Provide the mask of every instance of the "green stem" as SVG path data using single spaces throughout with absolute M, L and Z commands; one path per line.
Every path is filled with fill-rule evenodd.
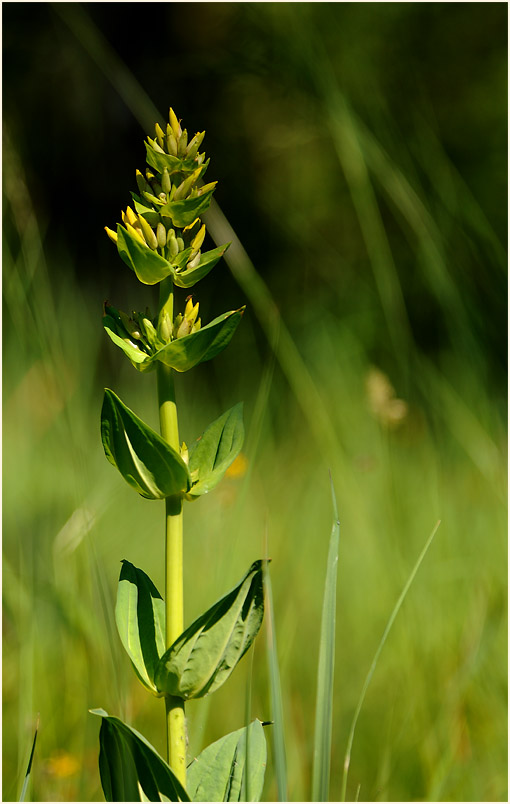
M 182 497 L 178 496 L 166 498 L 165 525 L 165 597 L 166 619 L 166 648 L 168 648 L 183 631 L 183 530 Z M 182 784 L 186 785 L 186 725 L 183 699 L 166 695 L 167 753 L 168 763 Z M 160 425 L 162 437 L 178 452 L 180 447 L 179 440 L 177 411 L 174 386 L 173 370 L 160 363 L 157 370 Z M 160 308 L 160 322 L 164 317 L 166 312 L 173 321 L 173 287 L 171 281 L 161 282 Z

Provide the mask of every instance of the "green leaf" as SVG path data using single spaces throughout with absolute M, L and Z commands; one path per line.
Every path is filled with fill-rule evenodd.
M 201 255 L 201 258 L 198 266 L 180 273 L 176 273 L 174 277 L 174 283 L 178 286 L 184 288 L 189 288 L 193 286 L 208 274 L 221 258 L 230 244 L 230 243 L 212 250 Z
M 171 201 L 160 207 L 159 211 L 160 215 L 170 217 L 174 226 L 181 228 L 188 226 L 209 207 L 215 187 L 213 187 L 201 195 L 191 198 L 175 201 Z
M 154 228 L 160 220 L 159 212 L 156 211 L 146 200 L 141 198 L 138 194 L 131 192 L 131 196 L 134 204 L 135 210 L 138 214 L 142 214 L 149 224 Z
M 190 495 L 199 496 L 207 493 L 213 489 L 219 482 L 228 468 L 235 459 L 241 450 L 244 438 L 244 430 L 242 414 L 243 410 L 243 403 L 238 403 L 212 423 L 189 449 L 189 470 L 192 475 L 194 471 L 198 471 L 198 482 L 191 488 Z
M 195 333 L 173 340 L 162 349 L 155 353 L 151 359 L 159 361 L 179 372 L 187 371 L 202 362 L 212 359 L 228 345 L 240 321 L 245 308 L 228 312 L 218 317 Z
M 133 270 L 140 281 L 145 284 L 152 285 L 161 281 L 173 273 L 172 266 L 166 259 L 143 243 L 137 238 L 129 233 L 125 228 L 118 224 L 117 227 L 117 246 L 119 254 L 125 263 Z
M 104 450 L 107 458 L 120 472 L 124 478 L 139 494 L 148 499 L 163 499 L 189 490 L 191 483 L 188 469 L 181 457 L 174 449 L 129 409 L 122 402 L 116 394 L 106 388 L 101 414 L 101 433 Z
M 169 171 L 169 173 L 182 172 L 191 172 L 198 167 L 195 158 L 189 159 L 185 159 L 168 154 L 163 154 L 156 151 L 152 148 L 150 144 L 146 142 L 145 144 L 147 154 L 146 158 L 148 164 L 160 173 L 163 173 L 165 166 Z
M 336 608 L 336 593 L 340 524 L 338 520 L 337 505 L 332 480 L 331 487 L 334 517 L 329 546 L 321 623 L 316 705 L 312 793 L 312 800 L 318 802 L 329 801 L 329 794 L 333 706 Z
M 264 730 L 260 721 L 255 719 L 249 726 L 248 740 L 246 727 L 227 735 L 207 747 L 190 765 L 187 772 L 187 786 L 192 801 L 220 802 L 261 801 L 267 755 L 267 751 Z M 249 799 L 245 797 L 246 789 L 250 791 Z
M 228 678 L 236 665 L 251 645 L 262 624 L 264 608 L 262 568 L 263 562 L 259 560 L 253 563 L 248 572 L 236 587 L 187 628 L 162 657 L 156 669 L 155 680 L 159 691 L 185 699 L 202 697 L 219 688 Z
M 119 336 L 116 332 L 116 324 L 113 318 L 107 315 L 103 317 L 103 325 L 107 333 L 113 342 L 122 349 L 131 361 L 132 363 L 137 364 L 137 368 L 141 367 L 138 365 L 148 360 L 149 355 L 141 350 L 137 345 Z
M 160 658 L 165 651 L 165 606 L 162 597 L 148 576 L 142 571 L 126 560 L 123 560 L 119 581 L 115 614 L 117 627 L 121 641 L 132 662 L 137 675 L 146 688 L 154 692 L 158 692 L 154 681 L 154 672 Z
M 99 767 L 102 786 L 106 801 L 112 802 L 129 801 L 162 801 L 167 800 L 188 802 L 190 798 L 170 767 L 143 736 L 117 718 L 109 715 L 102 709 L 95 709 L 90 712 L 101 717 Z

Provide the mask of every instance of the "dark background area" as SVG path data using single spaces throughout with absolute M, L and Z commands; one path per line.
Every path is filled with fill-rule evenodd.
M 260 273 L 278 296 L 284 293 L 288 316 L 301 309 L 303 296 L 339 316 L 353 316 L 365 302 L 367 264 L 359 228 L 331 140 L 316 63 L 324 58 L 341 91 L 370 130 L 376 131 L 383 148 L 427 197 L 445 237 L 446 264 L 467 314 L 466 322 L 487 356 L 490 381 L 504 383 L 505 349 L 505 273 L 498 264 L 506 237 L 506 8 L 504 4 L 335 4 L 172 3 L 154 4 L 36 4 L 4 3 L 4 126 L 21 159 L 38 218 L 44 222 L 45 246 L 57 257 L 48 266 L 54 281 L 66 263 L 83 293 L 99 289 L 110 295 L 123 280 L 108 240 L 91 234 L 114 224 L 134 185 L 133 160 L 141 167 L 144 157 L 139 124 L 111 82 L 120 73 L 112 58 L 101 56 L 88 28 L 93 25 L 164 116 L 170 103 L 190 130 L 207 129 L 206 149 L 212 160 L 209 179 L 221 177 L 216 196 Z M 451 313 L 427 284 L 417 264 L 416 251 L 401 233 L 399 218 L 383 196 L 380 208 L 392 247 L 414 339 L 421 349 L 434 353 L 450 345 L 446 320 Z M 479 221 L 455 219 L 457 177 L 489 225 L 501 252 L 479 238 Z M 381 352 L 380 327 L 374 327 L 371 346 L 375 358 L 391 359 Z M 213 284 L 220 299 L 232 286 L 220 271 Z M 6 238 L 13 237 L 7 220 Z

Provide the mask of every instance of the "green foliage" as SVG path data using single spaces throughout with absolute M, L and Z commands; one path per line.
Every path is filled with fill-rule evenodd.
M 309 795 L 318 636 L 331 505 L 326 482 L 328 467 L 335 477 L 345 539 L 339 577 L 331 800 L 339 800 L 349 724 L 373 649 L 423 540 L 438 517 L 444 523 L 384 646 L 357 727 L 346 798 L 368 800 L 507 801 L 507 514 L 505 305 L 506 299 L 507 7 L 503 4 L 262 4 L 198 4 L 193 7 L 193 35 L 156 52 L 154 36 L 138 36 L 136 48 L 126 48 L 117 15 L 98 4 L 35 4 L 29 16 L 23 4 L 4 4 L 4 404 L 3 723 L 3 799 L 15 801 L 27 766 L 34 713 L 41 711 L 41 728 L 30 780 L 37 801 L 103 800 L 93 761 L 98 737 L 87 707 L 102 701 L 108 711 L 133 712 L 146 736 L 161 735 L 163 707 L 140 689 L 118 640 L 110 609 L 118 559 L 125 555 L 162 583 L 162 556 L 147 545 L 159 526 L 163 506 L 146 505 L 117 480 L 93 437 L 102 398 L 97 379 L 111 386 L 111 353 L 90 314 L 104 296 L 129 298 L 136 279 L 130 271 L 120 292 L 117 251 L 89 234 L 113 217 L 126 183 L 113 180 L 122 164 L 133 164 L 132 126 L 151 126 L 158 113 L 138 77 L 151 75 L 150 97 L 164 98 L 179 62 L 186 75 L 182 112 L 214 133 L 214 153 L 227 168 L 220 203 L 236 228 L 235 246 L 226 255 L 230 267 L 209 277 L 211 310 L 232 308 L 249 299 L 246 324 L 223 358 L 221 382 L 213 363 L 181 379 L 178 391 L 184 438 L 238 399 L 248 400 L 244 475 L 226 478 L 204 506 L 186 506 L 186 555 L 191 557 L 185 601 L 190 620 L 206 608 L 223 576 L 240 577 L 267 530 L 272 566 L 290 798 L 301 802 Z M 190 757 L 240 724 L 235 700 L 244 693 L 243 664 L 222 689 L 189 708 Z M 374 364 L 385 374 L 408 409 L 394 424 L 369 398 L 366 383 Z M 144 417 L 154 379 L 138 383 L 119 361 L 115 391 Z M 270 717 L 263 650 L 254 652 L 253 703 L 257 716 Z M 191 22 L 187 3 L 167 5 L 157 27 L 167 42 Z M 234 238 L 220 213 L 217 230 L 211 207 L 207 227 L 218 245 Z M 263 798 L 278 800 L 273 744 Z M 80 91 L 63 103 L 59 76 L 69 75 Z M 122 14 L 127 27 L 140 25 L 137 4 L 126 4 Z M 409 329 L 391 315 L 402 295 L 404 300 Z M 156 287 L 140 287 L 144 305 L 156 303 Z M 147 221 L 156 227 L 159 217 L 145 200 Z M 239 286 L 222 308 L 223 291 L 232 292 L 231 270 Z M 70 175 L 55 174 L 55 153 Z
M 156 683 L 159 690 L 168 694 L 186 699 L 202 697 L 216 690 L 227 680 L 237 664 L 253 642 L 261 626 L 264 612 L 263 583 L 263 560 L 255 561 L 239 584 L 205 613 L 194 621 L 172 645 L 161 658 L 156 671 Z
M 316 802 L 329 801 L 329 795 L 333 714 L 334 670 L 336 635 L 336 595 L 340 525 L 334 488 L 331 482 L 334 519 L 329 544 L 320 633 L 315 722 L 314 749 L 311 800 Z
M 262 793 L 267 754 L 264 730 L 260 721 L 255 720 L 250 725 L 227 735 L 208 746 L 200 754 L 189 766 L 187 786 L 192 801 L 220 802 L 260 801 Z
M 192 287 L 199 281 L 207 276 L 207 275 L 222 257 L 230 244 L 226 244 L 202 254 L 198 266 L 182 271 L 176 271 L 173 275 L 173 280 L 176 286 L 183 288 L 188 288 Z
M 215 187 L 196 197 L 185 200 L 180 200 L 172 202 L 168 202 L 159 208 L 159 212 L 162 217 L 169 217 L 174 225 L 181 228 L 191 225 L 196 218 L 200 216 L 206 211 L 210 204 Z
M 140 282 L 149 285 L 154 285 L 160 282 L 168 276 L 172 274 L 173 270 L 171 263 L 127 231 L 124 227 L 117 224 L 117 246 L 119 254 L 127 266 L 133 270 Z
M 192 498 L 209 493 L 220 481 L 241 450 L 244 441 L 243 404 L 239 403 L 212 423 L 196 441 L 189 447 L 189 469 L 192 477 L 197 476 L 198 480 L 192 487 L 188 496 Z
M 119 471 L 129 485 L 142 496 L 148 499 L 163 499 L 189 490 L 191 481 L 188 469 L 180 455 L 160 436 L 149 427 L 126 406 L 113 391 L 106 389 L 101 414 L 101 437 L 106 457 Z
M 179 372 L 185 372 L 203 362 L 210 360 L 219 354 L 229 343 L 240 321 L 244 311 L 244 307 L 238 310 L 225 313 L 219 316 L 196 332 L 181 338 L 174 339 L 155 354 L 152 358 Z
M 144 572 L 133 565 L 128 560 L 123 560 L 118 587 L 115 615 L 118 632 L 123 645 L 131 660 L 136 673 L 143 685 L 152 692 L 158 692 L 154 681 L 155 669 L 165 650 L 165 608 L 163 599 L 150 579 Z
M 112 802 L 123 801 L 162 801 L 166 799 L 172 801 L 190 801 L 189 797 L 170 767 L 143 736 L 117 718 L 109 715 L 102 709 L 97 709 L 90 712 L 102 718 L 99 738 L 100 744 L 99 766 L 102 786 L 106 801 Z

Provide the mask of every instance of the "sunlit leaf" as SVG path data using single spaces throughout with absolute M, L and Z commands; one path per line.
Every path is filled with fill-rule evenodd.
M 169 202 L 160 207 L 159 211 L 160 215 L 170 217 L 174 225 L 181 228 L 188 226 L 209 207 L 215 187 L 213 187 L 202 194 L 196 197 Z
M 119 254 L 125 263 L 133 270 L 140 281 L 145 284 L 152 285 L 161 281 L 173 273 L 172 265 L 163 257 L 155 251 L 151 249 L 137 238 L 129 233 L 125 228 L 118 224 L 117 227 L 117 246 Z
M 221 258 L 230 244 L 226 244 L 201 255 L 200 263 L 195 267 L 175 274 L 174 278 L 174 282 L 178 287 L 187 288 L 191 287 L 207 275 Z
M 190 495 L 199 496 L 208 493 L 219 483 L 228 468 L 233 462 L 241 450 L 244 438 L 243 411 L 243 403 L 238 403 L 212 423 L 189 449 L 189 469 L 191 474 L 196 471 L 198 472 L 198 482 L 191 488 Z
M 99 766 L 102 788 L 107 802 L 127 802 L 144 800 L 141 791 L 149 801 L 164 801 L 165 797 L 171 801 L 190 801 L 189 796 L 166 762 L 142 735 L 117 718 L 109 715 L 102 709 L 95 709 L 90 712 L 101 717 Z
M 161 499 L 188 491 L 191 484 L 188 468 L 178 453 L 163 439 L 128 408 L 122 402 L 116 394 L 106 388 L 101 414 L 101 435 L 106 457 L 119 471 L 127 482 L 140 494 L 149 499 Z
M 135 670 L 142 683 L 153 692 L 157 691 L 154 681 L 155 669 L 165 650 L 165 607 L 163 599 L 149 577 L 141 570 L 126 560 L 123 560 L 118 587 L 115 614 L 117 627 L 122 643 L 132 662 Z
M 218 317 L 195 333 L 173 340 L 153 356 L 153 360 L 158 360 L 168 366 L 180 372 L 186 371 L 198 364 L 211 359 L 223 350 L 229 343 L 240 321 L 245 307 L 235 311 L 228 312 Z
M 260 721 L 255 719 L 249 726 L 238 730 L 209 745 L 190 765 L 187 772 L 187 784 L 189 795 L 193 801 L 219 802 L 259 801 L 262 793 L 267 756 L 267 751 L 264 730 Z
M 187 628 L 162 657 L 157 667 L 155 681 L 160 691 L 186 699 L 202 697 L 219 688 L 228 678 L 257 635 L 263 619 L 264 605 L 262 567 L 264 563 L 260 560 L 253 563 L 248 572 L 236 587 Z

